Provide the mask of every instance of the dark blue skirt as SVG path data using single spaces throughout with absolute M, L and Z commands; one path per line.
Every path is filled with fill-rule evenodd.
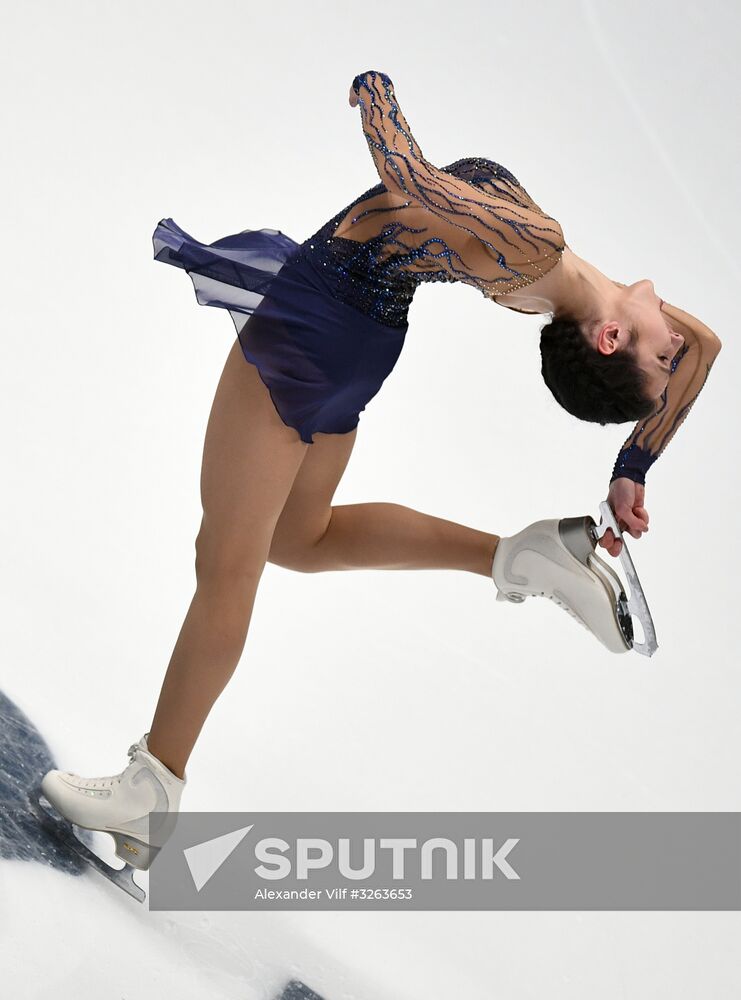
M 377 322 L 355 308 L 334 298 L 317 259 L 297 253 L 301 245 L 280 231 L 270 229 L 246 230 L 206 245 L 194 239 L 171 219 L 160 220 L 153 234 L 154 258 L 184 269 L 192 280 L 198 304 L 225 308 L 232 317 L 245 359 L 256 366 L 284 423 L 294 428 L 304 442 L 313 443 L 313 432 L 348 433 L 358 425 L 360 414 L 378 391 L 402 352 L 407 326 L 391 327 Z

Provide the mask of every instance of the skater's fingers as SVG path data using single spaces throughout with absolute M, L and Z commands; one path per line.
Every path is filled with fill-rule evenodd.
M 640 537 L 640 534 L 647 529 L 647 522 L 636 515 L 631 507 L 626 504 L 619 504 L 616 513 L 619 519 L 618 522 L 621 530 L 627 529 L 634 538 Z
M 625 523 L 620 523 L 620 527 L 623 534 L 628 533 L 631 537 L 635 538 L 639 538 L 641 534 L 640 530 Z
M 607 551 L 611 556 L 615 557 L 619 555 L 622 545 L 622 540 L 615 540 L 611 546 L 607 547 Z
M 634 514 L 638 517 L 644 522 L 646 526 L 644 530 L 648 531 L 649 516 L 647 511 L 644 507 L 640 506 L 635 506 L 633 509 Z
M 619 555 L 620 550 L 622 546 L 622 541 L 616 538 L 611 528 L 607 528 L 603 535 L 599 538 L 599 545 L 606 549 L 610 555 L 615 556 Z

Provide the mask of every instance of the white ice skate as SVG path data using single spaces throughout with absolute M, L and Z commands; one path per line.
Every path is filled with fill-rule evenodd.
M 600 503 L 601 522 L 598 527 L 590 516 L 541 520 L 530 525 L 515 535 L 500 539 L 492 566 L 492 577 L 497 588 L 497 600 L 520 603 L 530 596 L 544 596 L 554 601 L 594 635 L 610 652 L 621 653 L 631 650 L 649 656 L 658 648 L 652 618 L 624 539 L 608 502 Z M 622 542 L 620 558 L 630 585 L 630 599 L 626 595 L 621 579 L 595 551 L 596 545 L 609 526 Z M 636 641 L 631 614 L 639 618 L 644 634 L 644 642 Z
M 75 852 L 130 894 L 141 901 L 145 898 L 144 892 L 133 880 L 133 870 L 147 870 L 158 852 L 174 830 L 181 797 L 187 778 L 180 779 L 147 749 L 147 734 L 129 748 L 130 764 L 118 775 L 86 779 L 73 773 L 56 770 L 49 770 L 31 796 L 37 816 L 71 847 Z M 70 823 L 86 830 L 110 833 L 114 839 L 116 855 L 125 862 L 124 869 L 112 868 L 90 850 L 69 828 Z M 43 797 L 67 823 L 56 822 L 40 802 Z M 149 816 L 154 812 L 168 815 Z

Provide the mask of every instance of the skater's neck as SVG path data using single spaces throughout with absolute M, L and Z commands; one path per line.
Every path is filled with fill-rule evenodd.
M 568 316 L 581 323 L 613 313 L 619 304 L 623 286 L 609 278 L 566 246 L 557 265 L 535 282 L 518 291 L 496 297 L 496 301 L 512 307 L 545 314 L 550 313 Z
M 610 314 L 620 302 L 622 286 L 608 277 L 587 261 L 575 254 L 567 247 L 564 251 L 560 267 L 554 269 L 558 279 L 548 291 L 549 312 L 568 315 L 579 322 Z

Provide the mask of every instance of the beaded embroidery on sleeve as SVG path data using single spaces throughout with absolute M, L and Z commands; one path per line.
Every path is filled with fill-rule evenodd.
M 695 317 L 676 310 L 667 303 L 667 312 L 673 326 L 685 337 L 685 343 L 672 361 L 670 377 L 653 413 L 646 419 L 637 423 L 618 454 L 611 478 L 611 482 L 618 478 L 627 478 L 644 486 L 647 471 L 663 452 L 692 407 L 705 384 L 721 345 L 719 338 Z
M 355 77 L 352 86 L 358 97 L 363 131 L 379 175 L 388 194 L 386 208 L 376 210 L 389 251 L 395 253 L 400 264 L 418 280 L 457 280 L 479 288 L 486 297 L 500 296 L 530 284 L 549 271 L 559 260 L 566 244 L 560 224 L 541 210 L 511 172 L 497 162 L 473 156 L 441 169 L 431 164 L 423 155 L 398 104 L 390 78 L 384 72 L 368 71 Z M 346 220 L 344 236 L 352 232 L 352 225 L 364 218 Z

